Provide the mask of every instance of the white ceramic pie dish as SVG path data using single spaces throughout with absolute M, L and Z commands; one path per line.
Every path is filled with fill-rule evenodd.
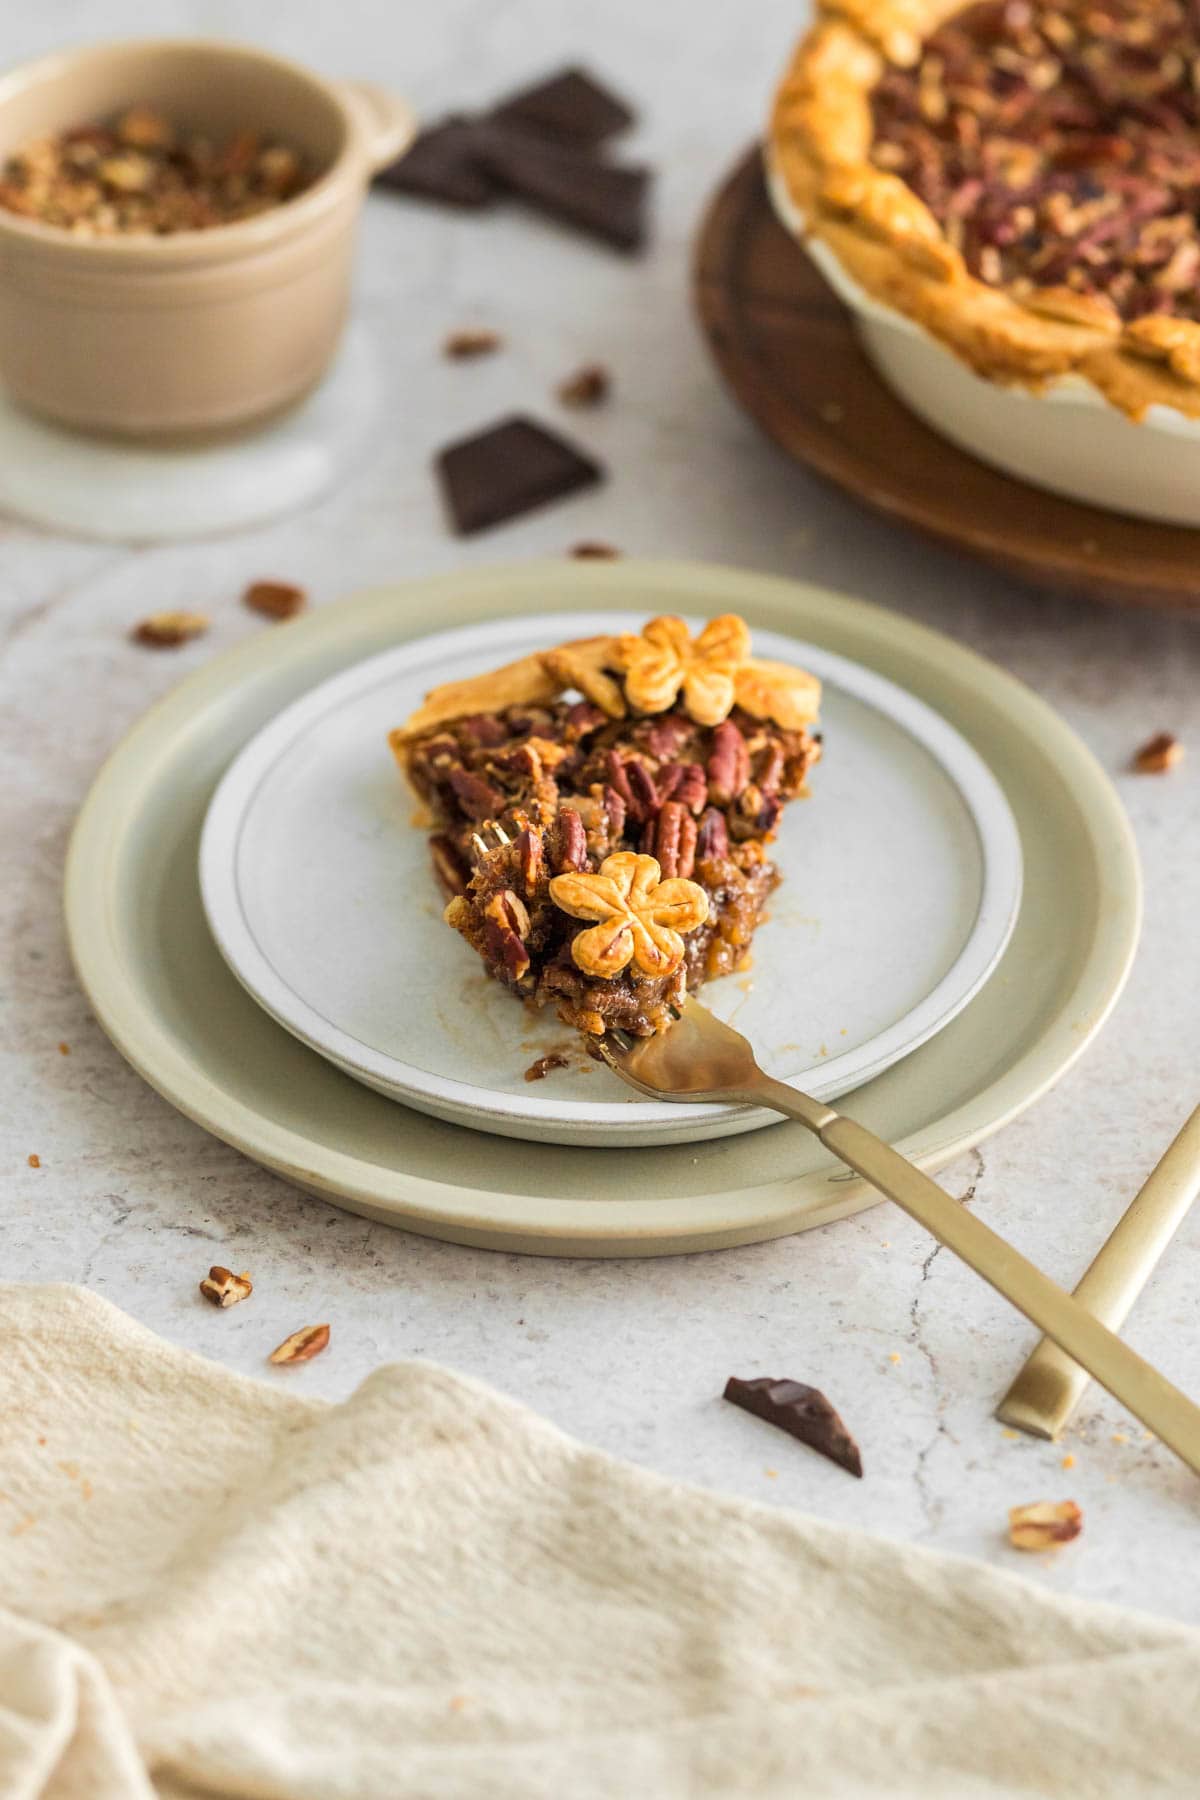
M 1168 407 L 1153 406 L 1141 422 L 1133 422 L 1080 376 L 1066 375 L 1039 393 L 983 379 L 915 322 L 865 293 L 827 246 L 807 232 L 807 220 L 767 155 L 767 181 L 777 217 L 799 241 L 851 313 L 864 350 L 885 382 L 915 414 L 954 444 L 1004 472 L 1061 495 L 1119 513 L 1185 526 L 1200 526 L 1200 423 Z

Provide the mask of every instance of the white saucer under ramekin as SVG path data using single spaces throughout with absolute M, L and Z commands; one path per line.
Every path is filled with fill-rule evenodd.
M 998 384 L 981 377 L 917 323 L 868 295 L 844 268 L 836 254 L 808 229 L 807 220 L 767 155 L 767 183 L 777 217 L 800 242 L 853 317 L 863 348 L 884 381 L 917 416 L 954 444 L 1004 472 L 1058 494 L 1119 513 L 1185 526 L 1200 526 L 1200 422 L 1165 406 L 1152 406 L 1141 422 L 1131 420 L 1082 377 L 1068 374 L 1039 392 Z

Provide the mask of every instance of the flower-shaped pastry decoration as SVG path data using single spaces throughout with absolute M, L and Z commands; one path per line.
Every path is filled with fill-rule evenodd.
M 727 717 L 735 702 L 737 672 L 750 659 L 750 633 L 743 619 L 731 613 L 711 620 L 694 640 L 683 619 L 669 614 L 651 620 L 639 636 L 625 635 L 618 640 L 617 659 L 625 674 L 625 693 L 633 709 L 651 714 L 667 711 L 682 694 L 685 711 L 698 725 L 714 726 Z
M 625 851 L 607 857 L 597 873 L 563 873 L 550 881 L 550 897 L 561 910 L 578 919 L 597 921 L 589 930 L 578 933 L 571 945 L 573 961 L 587 976 L 612 979 L 631 964 L 645 977 L 661 978 L 670 975 L 682 965 L 685 951 L 682 935 L 697 929 L 709 916 L 707 892 L 695 882 L 675 877 L 662 882 L 660 864 L 652 856 Z

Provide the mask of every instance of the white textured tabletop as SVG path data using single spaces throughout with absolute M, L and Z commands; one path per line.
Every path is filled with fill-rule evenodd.
M 1145 868 L 1145 936 L 1126 997 L 1094 1048 L 1050 1096 L 943 1179 L 1053 1274 L 1072 1283 L 1200 1094 L 1200 623 L 1104 609 L 1032 592 L 894 531 L 804 476 L 765 441 L 723 393 L 689 313 L 688 247 L 706 196 L 758 127 L 771 84 L 800 21 L 783 0 L 743 8 L 635 0 L 451 0 L 419 8 L 296 0 L 283 12 L 228 0 L 161 0 L 153 28 L 262 39 L 333 74 L 368 74 L 408 94 L 425 114 L 485 100 L 568 59 L 587 61 L 643 107 L 643 127 L 627 147 L 659 166 L 654 250 L 633 262 L 512 212 L 466 218 L 379 196 L 367 208 L 356 308 L 378 349 L 389 424 L 377 453 L 332 496 L 301 515 L 239 538 L 139 551 L 72 542 L 0 524 L 0 841 L 3 1277 L 86 1282 L 168 1337 L 252 1373 L 284 1333 L 317 1317 L 333 1323 L 332 1352 L 283 1378 L 338 1396 L 384 1359 L 425 1356 L 489 1379 L 581 1438 L 671 1475 L 1014 1566 L 1055 1587 L 1195 1619 L 1200 1605 L 1197 1482 L 1096 1389 L 1061 1447 L 1007 1435 L 990 1412 L 1031 1341 L 1024 1322 L 892 1208 L 761 1247 L 661 1261 L 553 1261 L 468 1251 L 372 1225 L 300 1194 L 179 1117 L 127 1067 L 90 1017 L 67 960 L 58 896 L 70 823 L 104 754 L 157 695 L 218 650 L 265 627 L 237 604 L 246 580 L 268 573 L 305 582 L 318 604 L 379 580 L 560 550 L 586 536 L 635 552 L 709 558 L 820 581 L 879 601 L 964 639 L 1031 684 L 1063 712 L 1111 773 L 1131 813 Z M 464 544 L 447 534 L 428 466 L 437 445 L 516 406 L 555 418 L 554 381 L 592 358 L 611 365 L 618 390 L 609 408 L 565 422 L 611 464 L 606 487 Z M 826 1389 L 860 1439 L 869 1473 L 861 1483 L 718 1399 L 729 1373 L 790 1375 Z M 1181 1384 L 1200 1391 L 1199 1213 L 1181 1232 L 1132 1318 L 1129 1337 Z M 146 8 L 128 0 L 49 0 L 6 21 L 5 62 L 75 39 L 146 31 Z M 1085 1507 L 1085 1536 L 1052 1560 L 1017 1556 L 1003 1539 L 1010 1504 L 1071 1495 Z M 180 605 L 212 612 L 215 629 L 187 650 L 155 655 L 128 642 L 128 627 L 149 610 Z M 255 1273 L 254 1301 L 226 1315 L 203 1305 L 195 1284 L 214 1260 Z M 1193 761 L 1163 779 L 1128 775 L 1130 752 L 1159 728 L 1189 742 Z M 475 322 L 504 332 L 506 353 L 472 365 L 448 365 L 437 352 L 447 329 Z

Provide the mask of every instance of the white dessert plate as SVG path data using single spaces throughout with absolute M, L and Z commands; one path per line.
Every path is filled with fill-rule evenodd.
M 652 1103 L 584 1055 L 550 1011 L 531 1018 L 444 923 L 411 793 L 400 780 L 385 739 L 437 682 L 472 676 L 574 635 L 638 629 L 644 613 L 509 617 L 417 639 L 347 670 L 290 706 L 253 739 L 225 775 L 208 813 L 200 853 L 201 890 L 210 927 L 230 967 L 255 999 L 287 1029 L 358 1080 L 432 1115 L 504 1135 L 599 1146 L 697 1141 L 779 1122 L 763 1108 Z M 787 808 L 776 851 L 785 879 L 755 940 L 751 971 L 710 985 L 705 1000 L 749 1035 L 769 1068 L 821 1098 L 835 1098 L 883 1071 L 950 1022 L 994 970 L 1016 922 L 1021 890 L 1021 850 L 1013 815 L 993 774 L 963 736 L 903 688 L 840 655 L 778 633 L 758 632 L 758 653 L 803 665 L 821 676 L 827 757 L 812 777 L 813 799 Z M 567 1054 L 567 1066 L 532 1084 L 523 1077 L 531 1062 L 556 1050 Z
M 1018 823 L 1024 858 L 1024 894 L 1016 928 L 996 974 L 948 1027 L 853 1094 L 852 1114 L 925 1169 L 937 1169 L 1024 1111 L 1083 1054 L 1109 1015 L 1127 979 L 1141 923 L 1141 883 L 1132 832 L 1111 784 L 1079 738 L 1036 694 L 981 656 L 893 611 L 793 580 L 686 562 L 569 563 L 559 559 L 393 584 L 255 635 L 189 677 L 130 730 L 99 774 L 76 822 L 66 871 L 65 916 L 74 965 L 100 1024 L 143 1077 L 191 1120 L 296 1186 L 352 1211 L 417 1232 L 496 1250 L 593 1257 L 677 1253 L 758 1241 L 826 1224 L 877 1203 L 879 1197 L 798 1124 L 704 1144 L 608 1151 L 524 1142 L 459 1127 L 398 1104 L 350 1078 L 277 1025 L 237 982 L 217 950 L 202 909 L 196 861 L 202 824 L 217 783 L 242 749 L 282 709 L 340 670 L 428 631 L 431 619 L 452 626 L 540 608 L 742 613 L 754 629 L 794 633 L 885 675 L 933 706 L 969 740 L 999 779 Z

